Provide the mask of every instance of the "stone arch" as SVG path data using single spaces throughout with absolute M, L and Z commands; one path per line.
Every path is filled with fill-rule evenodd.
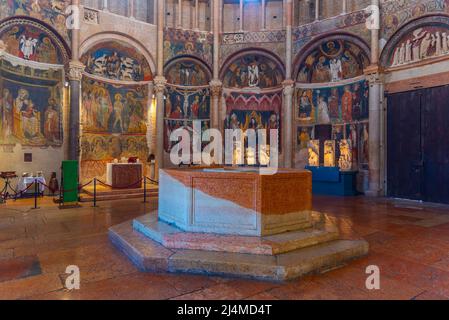
M 177 85 L 182 86 L 208 86 L 212 78 L 212 72 L 210 68 L 207 63 L 200 59 L 196 57 L 188 55 L 182 55 L 167 61 L 164 67 L 164 74 L 169 84 Z M 191 71 L 186 73 L 182 69 L 189 70 Z M 192 75 L 195 74 L 195 77 Z
M 152 56 L 145 47 L 136 39 L 117 33 L 109 33 L 99 33 L 90 37 L 83 42 L 80 47 L 80 58 L 87 68 L 87 72 L 96 75 L 93 71 L 89 72 L 88 59 L 102 50 L 110 51 L 112 52 L 115 50 L 120 51 L 124 51 L 127 57 L 139 62 L 143 70 L 143 78 L 136 79 L 141 82 L 142 80 L 151 81 L 156 70 L 156 64 Z M 117 80 L 131 80 L 129 79 L 114 79 Z M 105 78 L 109 78 L 106 74 Z
M 283 62 L 275 55 L 271 52 L 260 48 L 253 48 L 251 49 L 245 49 L 237 52 L 228 58 L 223 65 L 221 69 L 220 76 L 224 87 L 229 88 L 241 89 L 255 87 L 262 89 L 280 87 L 285 78 L 285 67 Z M 258 81 L 258 86 L 253 83 L 249 83 L 248 77 L 245 76 L 249 68 L 252 63 L 256 63 L 259 68 L 258 73 L 263 75 Z
M 43 63 L 52 64 L 58 64 L 63 65 L 68 63 L 71 57 L 71 51 L 68 45 L 64 39 L 54 28 L 42 21 L 29 17 L 12 17 L 2 21 L 0 24 L 0 39 L 4 44 L 7 52 L 15 56 Z M 36 39 L 35 51 L 33 56 L 23 57 L 19 49 L 21 37 L 24 37 Z
M 360 38 L 349 33 L 336 33 L 330 35 L 328 34 L 311 40 L 298 54 L 294 60 L 293 74 L 297 82 L 306 83 L 321 83 L 332 82 L 332 74 L 328 72 L 331 60 L 336 59 L 344 62 L 342 75 L 340 80 L 354 78 L 363 75 L 364 70 L 370 63 L 370 49 L 366 42 Z M 322 67 L 317 73 L 317 69 L 318 65 Z
M 449 54 L 449 16 L 442 14 L 433 14 L 415 19 L 407 23 L 397 30 L 394 34 L 388 41 L 382 51 L 380 60 L 381 64 L 384 68 L 388 68 L 414 65 L 431 60 L 443 60 L 448 58 Z M 437 44 L 437 33 L 439 38 L 439 50 L 436 44 L 432 45 L 433 38 Z M 428 41 L 430 45 L 422 44 L 427 37 L 429 37 Z M 446 34 L 446 39 L 443 38 L 443 34 Z M 426 49 L 426 52 L 421 52 Z

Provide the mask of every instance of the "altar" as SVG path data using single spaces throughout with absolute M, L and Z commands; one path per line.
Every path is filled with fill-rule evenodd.
M 107 163 L 107 179 L 106 183 L 114 189 L 137 189 L 142 187 L 143 169 L 142 163 Z

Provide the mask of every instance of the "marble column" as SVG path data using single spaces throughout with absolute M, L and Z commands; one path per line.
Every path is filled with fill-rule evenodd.
M 129 0 L 128 5 L 128 12 L 129 10 L 128 14 L 129 18 L 134 19 L 135 19 L 135 0 Z
M 158 0 L 158 17 L 157 26 L 158 30 L 157 39 L 157 75 L 154 80 L 154 90 L 156 93 L 156 133 L 157 137 L 156 146 L 156 180 L 159 176 L 159 169 L 164 168 L 164 113 L 165 103 L 164 98 L 166 81 L 163 70 L 164 66 L 163 46 L 164 34 L 164 21 L 165 15 L 164 0 Z
M 293 151 L 293 103 L 294 83 L 292 80 L 288 80 L 283 83 L 284 88 L 283 92 L 284 96 L 284 109 L 283 113 L 284 139 L 283 147 L 284 161 L 284 168 L 292 168 L 293 154 L 292 149 Z
M 315 0 L 315 21 L 318 21 L 320 18 L 320 0 Z
M 193 28 L 195 31 L 199 31 L 199 20 L 198 22 L 199 16 L 199 0 L 195 0 L 194 16 L 193 23 Z
M 210 82 L 211 98 L 211 128 L 218 129 L 219 129 L 219 120 L 220 122 L 219 109 L 220 99 L 222 95 L 222 84 L 220 80 L 215 79 Z
M 239 7 L 239 18 L 240 16 L 239 25 L 239 31 L 242 32 L 243 32 L 244 26 L 244 16 L 243 18 L 244 14 L 243 12 L 244 6 L 244 0 L 240 0 Z
M 381 174 L 382 141 L 381 137 L 382 127 L 382 96 L 383 80 L 382 71 L 379 65 L 379 30 L 375 28 L 371 28 L 371 64 L 365 71 L 365 73 L 369 82 L 369 189 L 366 193 L 367 195 L 376 197 L 382 195 L 383 186 Z M 379 0 L 372 0 L 372 5 L 379 6 Z
M 347 12 L 347 0 L 342 0 L 342 14 L 346 14 Z
M 266 0 L 261 0 L 261 30 L 265 30 L 266 28 Z
M 81 62 L 73 60 L 69 62 L 69 67 L 68 76 L 70 87 L 70 98 L 69 121 L 69 127 L 68 160 L 79 160 L 80 152 L 80 104 L 81 86 L 82 74 L 85 68 L 85 66 Z
M 109 11 L 108 6 L 108 0 L 103 0 L 102 3 L 102 10 L 105 11 Z
M 177 26 L 178 28 L 182 28 L 182 0 L 178 0 L 178 4 L 177 17 Z

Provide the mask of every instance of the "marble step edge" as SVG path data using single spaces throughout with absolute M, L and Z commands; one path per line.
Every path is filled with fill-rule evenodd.
M 122 196 L 116 195 L 111 195 L 105 196 L 101 195 L 97 195 L 97 201 L 109 201 L 114 200 L 133 199 L 142 198 L 143 200 L 144 195 L 142 194 L 130 194 L 126 195 L 120 195 Z M 80 195 L 80 202 L 92 202 L 94 201 L 94 197 L 89 195 Z M 147 194 L 147 198 L 157 198 L 159 194 Z
M 283 254 L 272 256 L 205 251 L 195 250 L 170 250 L 153 241 L 133 230 L 131 221 L 111 228 L 109 232 L 109 237 L 112 243 L 133 262 L 140 271 L 149 272 L 187 273 L 226 276 L 249 278 L 272 281 L 283 281 L 295 279 L 311 273 L 318 273 L 335 268 L 367 255 L 370 247 L 367 242 L 363 240 L 352 241 L 348 240 L 337 240 Z
M 150 239 L 157 242 L 167 248 L 177 250 L 196 250 L 247 254 L 266 255 L 276 255 L 319 244 L 339 239 L 339 234 L 336 230 L 316 229 L 308 229 L 259 238 L 260 237 L 223 235 L 185 232 L 177 228 L 162 221 L 158 221 L 156 215 L 151 214 L 134 219 L 133 224 L 134 229 L 141 233 Z

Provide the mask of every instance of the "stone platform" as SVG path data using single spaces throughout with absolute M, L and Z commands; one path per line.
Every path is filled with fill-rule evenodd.
M 141 188 L 125 189 L 114 189 L 100 185 L 97 185 L 97 201 L 107 201 L 129 199 L 144 198 L 144 191 L 143 187 Z M 93 202 L 94 198 L 94 187 L 90 185 L 82 189 L 82 193 L 80 195 L 80 202 Z M 147 184 L 147 198 L 157 198 L 158 194 L 158 186 L 153 184 Z
M 318 213 L 314 214 L 313 228 L 266 237 L 254 237 L 187 233 L 173 226 L 158 221 L 157 211 L 153 213 L 111 228 L 109 234 L 111 242 L 121 251 L 143 272 L 156 272 L 189 273 L 250 278 L 273 281 L 282 281 L 291 280 L 312 273 L 324 272 L 344 265 L 354 259 L 362 257 L 368 253 L 368 244 L 364 241 L 339 240 L 338 231 L 327 228 L 320 222 L 321 217 Z
M 160 171 L 158 211 L 109 229 L 109 236 L 113 244 L 131 259 L 141 271 L 175 272 L 244 277 L 275 281 L 291 280 L 310 273 L 331 270 L 368 253 L 368 243 L 362 240 L 358 241 L 340 240 L 338 231 L 325 219 L 325 215 L 312 211 L 312 177 L 309 171 L 281 169 L 274 175 L 262 175 L 250 168 L 231 170 L 226 168 L 200 169 L 165 169 Z

